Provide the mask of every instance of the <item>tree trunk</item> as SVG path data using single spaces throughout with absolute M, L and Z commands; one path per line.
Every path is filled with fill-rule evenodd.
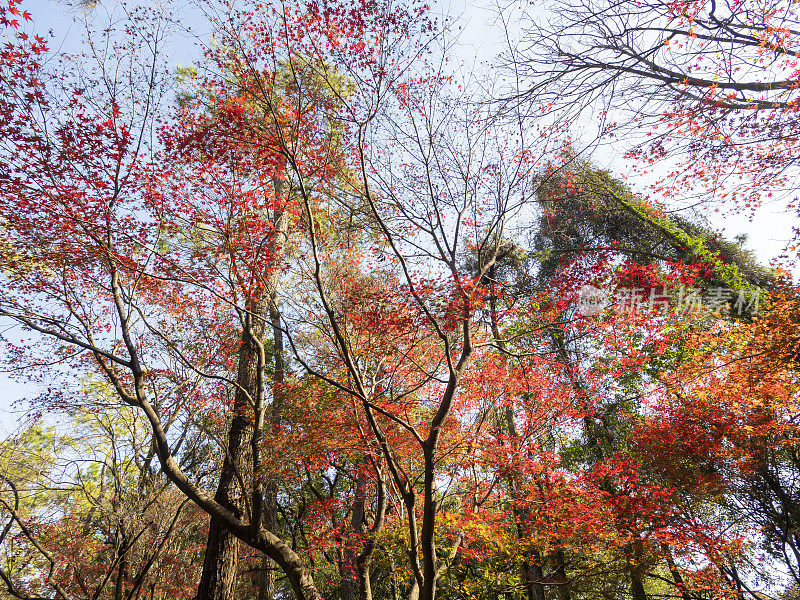
M 523 561 L 523 579 L 528 600 L 545 600 L 545 592 L 544 585 L 540 582 L 544 579 L 544 575 L 541 563 L 532 563 L 527 560 Z M 526 539 L 525 533 L 518 529 L 518 539 Z
M 124 556 L 119 563 L 114 588 L 114 600 L 122 600 L 124 592 L 124 587 L 125 573 L 127 569 L 127 560 Z M 124 552 L 128 549 L 123 546 L 120 550 Z
M 259 587 L 258 600 L 272 600 L 274 597 L 275 589 L 276 573 L 275 571 L 276 565 L 274 561 L 265 555 L 262 557 L 261 576 L 259 582 Z
M 360 600 L 372 600 L 372 594 L 370 576 L 371 569 L 368 564 L 358 571 L 359 579 Z
M 632 547 L 628 549 L 628 554 L 633 560 L 629 559 L 629 570 L 631 581 L 631 589 L 633 600 L 649 600 L 644 588 L 642 573 L 643 568 L 642 563 L 643 545 L 640 539 L 636 538 L 633 543 Z
M 227 439 L 226 452 L 219 483 L 214 499 L 239 518 L 244 518 L 247 501 L 246 497 L 252 480 L 252 463 L 251 444 L 253 432 L 252 419 L 249 414 L 249 402 L 242 390 L 237 390 L 234 403 L 234 413 Z M 196 600 L 234 600 L 238 568 L 239 540 L 213 516 L 210 524 L 202 574 Z M 244 332 L 240 356 L 237 383 L 255 397 L 258 362 L 255 344 Z M 256 320 L 261 320 L 262 324 L 253 323 L 254 332 L 263 332 L 264 303 L 260 302 L 250 308 Z
M 533 562 L 527 556 L 522 564 L 522 578 L 528 600 L 545 600 L 545 589 L 542 583 L 544 577 L 541 558 L 535 549 L 533 553 Z M 526 527 L 527 513 L 514 505 L 514 501 L 519 499 L 516 468 L 507 477 L 512 504 L 512 510 L 516 524 L 517 538 L 521 540 L 527 540 L 529 536 Z M 500 333 L 497 311 L 497 298 L 493 293 L 490 297 L 490 307 L 491 329 L 501 354 L 506 352 L 506 346 Z M 515 450 L 518 451 L 519 447 L 520 433 L 517 426 L 514 410 L 511 406 L 506 406 L 504 413 L 509 437 Z M 496 275 L 496 266 L 492 265 L 489 272 L 490 279 L 494 282 Z
M 275 234 L 273 253 L 268 272 L 264 274 L 264 285 L 248 303 L 240 351 L 232 419 L 225 448 L 226 453 L 214 499 L 239 518 L 249 520 L 254 510 L 262 510 L 261 506 L 256 507 L 248 500 L 259 495 L 254 492 L 258 483 L 253 476 L 254 423 L 257 419 L 253 404 L 263 397 L 260 373 L 262 367 L 259 355 L 260 346 L 271 318 L 270 309 L 274 306 L 286 239 L 287 221 L 282 208 L 277 208 L 274 220 Z M 210 525 L 202 573 L 196 600 L 234 600 L 238 568 L 239 540 L 213 516 Z M 273 182 L 275 195 L 282 203 L 284 183 L 275 178 Z M 263 496 L 254 502 L 265 502 Z
M 407 597 L 407 600 L 419 600 L 420 593 L 420 589 L 418 583 L 415 578 L 412 580 L 412 584 Z
M 344 549 L 341 569 L 341 592 L 342 600 L 356 600 L 356 595 L 360 573 L 357 563 L 357 554 L 355 548 L 349 543 Z M 355 466 L 357 470 L 356 479 L 356 487 L 353 500 L 350 527 L 351 533 L 361 537 L 363 533 L 363 522 L 365 514 L 366 476 L 363 470 L 363 464 L 367 460 L 359 460 Z
M 675 563 L 668 545 L 664 543 L 661 546 L 662 552 L 664 553 L 668 567 L 673 577 L 675 586 L 680 592 L 682 600 L 692 600 L 692 596 L 688 593 L 682 577 Z
M 558 592 L 559 600 L 571 600 L 571 595 L 569 590 L 569 586 L 566 574 L 564 550 L 559 549 L 554 553 L 555 565 L 556 567 L 554 572 L 555 578 L 559 581 L 564 583 L 558 583 Z
M 359 581 L 360 600 L 372 600 L 372 593 L 370 576 L 371 570 L 371 561 L 376 545 L 376 537 L 381 533 L 385 519 L 387 503 L 386 498 L 386 489 L 382 470 L 374 463 L 376 471 L 376 485 L 377 499 L 375 515 L 375 519 L 370 530 L 370 537 L 365 540 L 362 551 L 356 560 L 356 564 Z M 392 566 L 392 575 L 394 578 L 394 571 Z M 362 510 L 362 523 L 363 521 L 363 508 Z
M 633 600 L 649 600 L 645 592 L 643 584 L 642 579 L 639 573 L 632 569 L 631 574 L 631 588 Z
M 285 372 L 283 334 L 280 322 L 280 314 L 277 304 L 277 295 L 278 287 L 277 282 L 271 293 L 270 317 L 272 326 L 274 346 L 273 401 L 269 415 L 270 426 L 274 431 L 280 424 L 284 394 Z M 278 512 L 277 497 L 277 482 L 272 474 L 267 473 L 265 489 L 265 504 L 264 525 L 268 530 L 277 535 L 277 516 Z M 275 592 L 276 572 L 276 564 L 271 558 L 264 556 L 262 563 L 262 571 L 259 586 L 259 600 L 273 600 Z M 283 230 L 278 233 L 283 234 Z

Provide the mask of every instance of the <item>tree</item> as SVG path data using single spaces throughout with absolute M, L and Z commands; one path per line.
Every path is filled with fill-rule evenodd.
M 145 594 L 154 598 L 192 597 L 199 569 L 197 545 L 205 524 L 186 499 L 175 493 L 166 479 L 151 469 L 152 451 L 145 423 L 131 410 L 102 415 L 82 407 L 71 411 L 68 434 L 36 425 L 2 444 L 4 493 L 3 508 L 8 520 L 3 530 L 4 563 L 0 571 L 4 589 L 3 597 L 23 598 L 41 596 L 51 586 L 72 598 L 133 598 Z
M 797 442 L 796 303 L 796 291 L 790 287 L 776 292 L 760 318 L 755 322 L 730 329 L 722 340 L 713 330 L 697 331 L 686 339 L 691 356 L 679 369 L 665 377 L 660 392 L 652 397 L 652 412 L 642 425 L 638 443 L 653 468 L 669 481 L 697 497 L 711 498 L 728 527 L 757 542 L 764 558 L 756 554 L 738 562 L 734 556 L 721 554 L 713 563 L 741 596 L 758 597 L 764 587 L 775 584 L 781 577 L 797 584 L 798 539 L 795 534 L 798 463 L 796 449 Z M 769 567 L 761 566 L 761 560 L 768 561 Z M 664 436 L 669 429 L 671 441 Z
M 717 195 L 728 194 L 736 208 L 754 207 L 778 189 L 793 189 L 797 156 L 794 132 L 797 128 L 798 84 L 797 54 L 800 35 L 796 5 L 787 1 L 737 1 L 733 2 L 656 0 L 637 3 L 591 0 L 579 2 L 553 2 L 525 20 L 520 47 L 509 50 L 508 62 L 523 81 L 512 100 L 575 116 L 586 111 L 596 116 L 599 132 L 620 147 L 623 134 L 638 141 L 628 149 L 628 156 L 641 161 L 643 172 L 656 160 L 671 159 L 670 171 L 655 188 L 658 195 L 677 200 L 698 185 Z
M 685 335 L 707 323 L 708 315 L 610 309 L 592 317 L 575 311 L 575 294 L 585 284 L 632 286 L 649 293 L 663 285 L 698 282 L 752 285 L 772 280 L 742 252 L 701 227 L 665 215 L 604 173 L 574 160 L 547 134 L 539 145 L 495 115 L 481 96 L 432 64 L 440 40 L 425 6 L 328 2 L 222 11 L 202 61 L 182 71 L 178 99 L 169 102 L 171 76 L 159 69 L 162 35 L 170 22 L 159 12 L 133 11 L 121 30 L 103 30 L 110 52 L 74 69 L 38 60 L 27 39 L 19 36 L 3 58 L 3 163 L 0 180 L 3 244 L 0 248 L 0 315 L 20 325 L 9 360 L 24 373 L 57 381 L 36 404 L 51 413 L 88 400 L 74 382 L 91 382 L 104 390 L 98 420 L 115 440 L 115 424 L 132 414 L 150 441 L 128 453 L 148 457 L 137 468 L 155 487 L 98 512 L 90 553 L 74 553 L 59 535 L 24 535 L 45 559 L 45 578 L 36 593 L 85 594 L 77 579 L 53 577 L 77 554 L 86 581 L 115 581 L 114 595 L 135 595 L 142 587 L 133 544 L 101 544 L 137 535 L 129 524 L 151 492 L 210 518 L 198 596 L 221 599 L 256 594 L 251 571 L 283 570 L 285 583 L 264 576 L 258 595 L 371 599 L 372 595 L 434 600 L 439 595 L 526 595 L 531 598 L 632 594 L 639 600 L 661 591 L 688 599 L 710 584 L 723 592 L 736 588 L 728 576 L 688 562 L 695 555 L 711 562 L 739 546 L 714 530 L 715 520 L 681 504 L 680 487 L 672 483 L 644 441 L 658 438 L 641 406 L 661 381 L 682 371 Z M 67 520 L 20 514 L 7 493 L 2 505 L 20 529 L 36 521 L 70 532 Z M 90 496 L 108 477 L 96 469 L 86 476 Z M 525 234 L 539 230 L 537 252 L 523 253 Z M 120 474 L 119 495 L 131 489 Z
M 750 289 L 755 284 L 777 286 L 776 276 L 756 264 L 741 248 L 682 218 L 667 215 L 632 194 L 624 185 L 581 161 L 572 160 L 570 166 L 540 189 L 543 211 L 534 245 L 540 262 L 538 277 L 544 295 L 535 297 L 537 318 L 545 305 L 554 312 L 543 340 L 525 336 L 514 342 L 509 358 L 536 351 L 556 353 L 560 358 L 561 399 L 573 396 L 573 406 L 547 416 L 541 441 L 521 439 L 529 458 L 538 457 L 530 465 L 515 451 L 518 463 L 504 467 L 530 483 L 516 499 L 517 513 L 527 505 L 528 537 L 535 537 L 551 574 L 535 577 L 565 594 L 605 590 L 609 593 L 632 593 L 641 599 L 652 593 L 694 593 L 688 586 L 714 585 L 721 589 L 727 585 L 721 577 L 698 570 L 690 577 L 677 570 L 670 546 L 682 557 L 697 552 L 713 558 L 723 549 L 740 561 L 736 541 L 713 532 L 713 519 L 706 515 L 705 532 L 692 514 L 706 499 L 687 509 L 680 496 L 689 491 L 648 468 L 648 461 L 633 451 L 634 437 L 645 414 L 640 406 L 651 396 L 654 380 L 685 362 L 683 333 L 704 328 L 705 313 L 687 313 L 677 289 L 722 286 Z M 614 286 L 641 291 L 638 299 L 612 304 L 593 319 L 581 319 L 563 298 L 573 298 L 577 288 L 587 283 L 602 287 L 617 300 Z M 565 469 L 574 479 L 572 489 L 559 477 L 558 468 Z M 731 310 L 731 318 L 751 319 L 752 315 Z M 554 455 L 543 454 L 549 436 Z M 557 415 L 572 427 L 561 431 Z M 581 529 L 589 529 L 595 539 L 580 536 Z M 533 395 L 541 405 L 546 395 L 539 391 Z M 654 304 L 651 299 L 661 297 L 667 304 Z M 582 429 L 582 436 L 576 439 L 573 431 Z
M 262 495 L 263 481 L 249 482 L 247 461 L 259 465 L 260 444 L 253 438 L 245 404 L 253 403 L 259 430 L 264 417 L 263 335 L 276 253 L 276 227 L 258 212 L 280 201 L 274 157 L 266 147 L 255 158 L 274 164 L 266 173 L 237 180 L 239 173 L 252 174 L 253 165 L 231 145 L 227 154 L 207 154 L 206 170 L 196 174 L 195 184 L 216 174 L 228 197 L 212 187 L 183 206 L 180 194 L 171 205 L 160 204 L 155 186 L 162 184 L 156 160 L 164 160 L 178 167 L 186 147 L 156 159 L 159 149 L 150 142 L 161 85 L 159 63 L 164 24 L 162 15 L 141 10 L 130 15 L 127 41 L 134 45 L 130 53 L 115 45 L 116 54 L 99 57 L 95 73 L 48 77 L 27 51 L 13 55 L 8 68 L 36 74 L 27 80 L 4 79 L 11 86 L 29 86 L 31 91 L 18 95 L 15 88 L 5 90 L 7 142 L 19 160 L 11 160 L 2 175 L 4 197 L 10 200 L 4 220 L 8 242 L 5 265 L 12 286 L 32 293 L 22 307 L 9 293 L 3 313 L 28 327 L 90 352 L 122 404 L 132 405 L 148 415 L 161 467 L 185 494 L 211 510 L 217 535 L 231 539 L 216 523 L 236 523 L 235 534 L 250 540 L 267 537 L 256 545 L 281 555 L 282 567 L 291 569 L 297 593 L 317 594 L 297 555 L 261 526 L 261 501 L 252 507 L 257 513 L 248 527 L 241 523 L 243 490 L 230 482 L 242 473 L 253 494 Z M 215 501 L 190 480 L 172 454 L 181 436 L 169 438 L 170 411 L 189 411 L 198 398 L 223 400 L 230 390 L 235 390 L 233 423 L 227 444 L 220 488 Z M 205 577 L 206 586 L 229 592 L 237 574 L 230 568 L 231 552 L 218 559 L 207 552 L 208 570 L 223 571 L 219 578 Z M 209 216 L 221 217 L 231 236 L 221 245 L 220 236 L 196 232 Z M 234 323 L 238 321 L 244 346 L 237 365 L 228 361 Z M 175 318 L 193 314 L 198 328 L 187 332 Z M 21 260 L 27 265 L 48 265 L 34 272 L 15 270 Z M 253 197 L 266 185 L 274 185 L 267 199 Z M 121 71 L 128 75 L 129 93 L 121 92 Z M 198 265 L 199 252 L 211 250 L 211 260 Z M 123 68 L 109 69 L 103 61 L 120 61 Z M 42 221 L 50 223 L 49 234 L 40 237 Z M 99 296 L 107 303 L 102 311 L 93 299 Z M 172 181 L 179 186 L 181 172 L 178 168 Z M 225 146 L 206 147 L 224 153 Z
M 209 49 L 208 73 L 195 100 L 186 97 L 175 119 L 166 122 L 157 114 L 160 14 L 135 12 L 126 33 L 151 54 L 118 53 L 103 57 L 94 74 L 51 74 L 22 51 L 7 67 L 37 73 L 29 82 L 5 78 L 7 165 L 1 175 L 5 250 L 2 314 L 54 343 L 24 348 L 78 364 L 87 372 L 99 372 L 114 390 L 118 404 L 135 407 L 147 417 L 162 472 L 213 521 L 200 596 L 228 597 L 236 579 L 235 537 L 270 556 L 285 571 L 298 598 L 317 598 L 320 594 L 300 554 L 265 527 L 263 457 L 267 403 L 265 335 L 268 323 L 283 330 L 297 362 L 317 378 L 354 399 L 405 506 L 414 593 L 432 600 L 443 569 L 436 549 L 438 469 L 447 422 L 473 351 L 491 342 L 490 335 L 474 339 L 482 276 L 493 260 L 495 239 L 521 207 L 538 158 L 486 128 L 474 147 L 468 129 L 480 115 L 467 113 L 443 95 L 445 79 L 438 74 L 406 78 L 408 69 L 428 44 L 410 33 L 429 28 L 421 7 L 386 11 L 369 4 L 357 8 L 314 4 L 290 9 L 263 6 L 220 23 L 218 44 Z M 166 415 L 229 405 L 231 423 L 221 441 L 224 456 L 219 487 L 213 498 L 178 464 L 174 449 L 180 434 L 165 427 Z M 382 239 L 371 255 L 387 262 L 386 287 L 362 298 L 359 286 L 370 279 L 366 252 L 340 269 L 341 242 L 327 236 L 319 215 L 343 210 L 360 211 Z M 280 323 L 269 320 L 283 249 L 282 216 L 292 211 L 307 237 L 308 262 L 297 260 L 299 304 L 289 306 Z M 346 74 L 355 92 L 329 114 L 308 98 L 307 77 L 317 77 L 334 97 L 342 88 L 334 66 Z M 475 273 L 462 270 L 458 255 L 466 244 L 483 246 L 486 260 Z M 127 62 L 130 92 L 123 94 L 103 60 Z M 417 147 L 385 166 L 390 147 L 407 148 L 410 141 Z M 437 132 L 445 117 L 466 142 Z M 444 269 L 441 279 L 422 277 L 414 268 Z M 339 172 L 339 155 L 351 160 L 353 176 Z M 454 194 L 449 177 L 460 170 L 463 181 Z M 477 171 L 461 157 L 484 155 Z M 396 114 L 410 130 L 400 128 L 383 114 Z M 344 123 L 346 134 L 332 134 L 331 123 Z M 420 188 L 413 182 L 426 173 L 427 187 Z M 374 152 L 383 145 L 386 154 L 376 163 Z M 288 85 L 275 85 L 288 68 Z M 460 541 L 456 534 L 449 553 L 456 553 Z M 361 314 L 345 311 L 355 301 Z M 417 449 L 403 457 L 403 446 Z M 56 406 L 62 395 L 46 399 Z M 368 347 L 357 339 L 373 337 Z M 387 431 L 398 424 L 405 433 Z

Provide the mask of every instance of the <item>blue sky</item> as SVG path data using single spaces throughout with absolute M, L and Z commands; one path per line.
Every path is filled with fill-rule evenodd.
M 462 62 L 465 68 L 474 69 L 480 72 L 503 47 L 504 34 L 489 1 L 482 3 L 469 0 L 452 0 L 433 8 L 439 14 L 447 14 L 455 20 L 461 31 L 455 47 L 454 60 Z M 741 233 L 748 233 L 749 245 L 764 262 L 779 254 L 790 234 L 792 219 L 779 206 L 764 207 L 752 223 L 745 215 L 707 215 L 712 222 L 723 228 L 731 237 Z M 79 23 L 73 23 L 74 18 L 81 18 L 83 9 L 60 2 L 41 0 L 25 0 L 24 7 L 34 15 L 34 27 L 29 29 L 39 32 L 53 30 L 52 50 L 68 52 L 76 49 L 81 39 L 82 28 Z M 185 65 L 191 63 L 197 52 L 192 35 L 205 37 L 209 34 L 198 9 L 191 4 L 177 2 L 172 5 L 183 20 L 182 24 L 193 29 L 193 34 L 177 34 L 173 41 L 172 63 Z M 19 415 L 12 407 L 14 401 L 26 396 L 36 396 L 36 389 L 17 383 L 0 373 L 0 436 L 4 437 L 16 429 Z M 604 147 L 603 151 L 591 157 L 601 166 L 615 172 L 624 172 L 624 164 L 613 148 Z M 105 7 L 115 4 L 99 2 L 88 14 L 91 19 L 108 20 L 109 10 Z

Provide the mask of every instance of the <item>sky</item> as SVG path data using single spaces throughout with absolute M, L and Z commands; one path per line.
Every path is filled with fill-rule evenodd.
M 492 58 L 505 47 L 505 32 L 490 1 L 480 2 L 473 0 L 450 0 L 433 7 L 434 12 L 440 15 L 448 15 L 460 32 L 453 50 L 453 61 L 468 69 L 489 70 Z M 764 206 L 752 222 L 746 215 L 707 214 L 707 218 L 731 237 L 744 233 L 748 236 L 747 245 L 763 263 L 780 254 L 791 233 L 791 221 L 779 205 Z M 35 26 L 27 28 L 37 32 L 52 30 L 53 36 L 50 46 L 53 51 L 69 52 L 77 48 L 81 38 L 82 26 L 72 20 L 81 17 L 84 10 L 80 5 L 72 6 L 65 1 L 35 0 L 24 0 L 24 8 L 33 14 Z M 195 43 L 196 37 L 207 38 L 209 31 L 202 18 L 200 11 L 191 3 L 179 0 L 173 4 L 182 19 L 182 24 L 192 31 L 177 34 L 173 40 L 172 62 L 176 65 L 190 65 L 198 54 Z M 22 407 L 13 405 L 19 398 L 36 396 L 36 388 L 14 382 L 7 375 L 0 373 L 0 440 L 17 430 Z M 618 174 L 624 174 L 627 169 L 620 152 L 611 147 L 606 146 L 591 157 L 597 165 Z M 108 19 L 109 11 L 105 8 L 114 4 L 100 0 L 94 7 L 88 9 L 90 18 Z M 514 10 L 520 10 L 512 6 L 505 15 L 508 22 L 515 23 Z M 592 130 L 591 115 L 587 115 L 586 131 Z

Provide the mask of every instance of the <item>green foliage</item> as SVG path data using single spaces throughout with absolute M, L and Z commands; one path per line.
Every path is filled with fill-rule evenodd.
M 540 188 L 539 197 L 544 215 L 535 243 L 535 249 L 542 262 L 541 277 L 551 278 L 560 261 L 580 253 L 611 249 L 644 265 L 674 260 L 702 265 L 706 274 L 701 282 L 709 287 L 720 286 L 735 290 L 767 290 L 776 282 L 776 273 L 759 265 L 752 253 L 742 248 L 742 237 L 732 242 L 722 238 L 705 226 L 673 213 L 668 214 L 638 197 L 621 181 L 583 161 L 575 159 L 564 173 L 548 178 Z

